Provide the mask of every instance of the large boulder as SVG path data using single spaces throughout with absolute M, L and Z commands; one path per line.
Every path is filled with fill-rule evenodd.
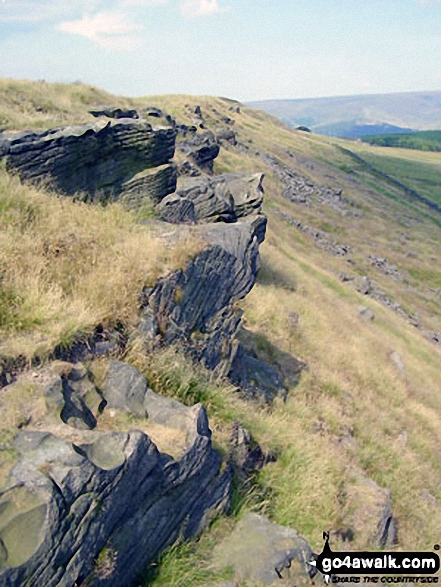
M 264 175 L 259 173 L 254 175 L 238 174 L 228 174 L 212 177 L 203 176 L 181 180 L 176 193 L 164 199 L 159 207 L 159 211 L 167 213 L 171 206 L 171 202 L 175 207 L 181 200 L 193 203 L 194 215 L 198 221 L 211 222 L 217 221 L 230 222 L 235 222 L 240 218 L 260 213 L 264 194 L 262 183 Z
M 172 163 L 168 163 L 151 169 L 147 169 L 138 173 L 122 184 L 120 199 L 124 202 L 131 208 L 138 208 L 143 204 L 146 197 L 150 198 L 154 203 L 158 203 L 166 196 L 173 193 L 176 189 L 177 175 L 176 166 Z
M 236 338 L 242 315 L 235 303 L 246 295 L 254 286 L 260 265 L 258 249 L 259 241 L 262 236 L 262 222 L 266 225 L 264 216 L 253 218 L 230 224 L 218 223 L 199 226 L 197 233 L 208 244 L 185 268 L 174 272 L 159 280 L 153 288 L 144 291 L 143 308 L 140 325 L 143 336 L 153 340 L 158 335 L 166 344 L 182 344 L 190 356 L 221 376 L 228 374 L 238 346 Z
M 92 430 L 80 430 L 61 420 L 59 410 L 64 398 L 46 404 L 46 413 L 36 410 L 31 421 L 16 431 L 12 446 L 16 458 L 7 480 L 0 489 L 0 584 L 12 587 L 70 587 L 81 584 L 93 587 L 117 587 L 134 585 L 142 570 L 155 561 L 162 550 L 180 538 L 188 539 L 202 531 L 217 513 L 224 511 L 230 500 L 232 474 L 229 467 L 223 467 L 221 457 L 212 447 L 206 412 L 202 406 L 186 407 L 173 400 L 159 396 L 149 389 L 145 378 L 131 366 L 115 361 L 110 366 L 103 392 L 106 404 L 97 415 L 97 426 Z M 64 364 L 55 368 L 60 379 L 85 381 L 83 367 Z M 126 413 L 137 417 L 137 430 L 105 429 L 106 422 L 125 421 Z M 174 457 L 162 450 L 171 435 L 173 446 L 177 435 L 182 439 L 182 451 Z M 82 389 L 71 391 L 77 398 L 85 396 Z M 47 398 L 47 388 L 41 385 L 42 402 Z M 48 374 L 40 378 L 47 382 Z
M 295 530 L 274 524 L 265 517 L 254 513 L 247 513 L 237 525 L 231 534 L 215 547 L 213 553 L 213 563 L 220 568 L 231 568 L 234 573 L 234 578 L 239 582 L 248 581 L 251 586 L 284 584 L 280 579 L 289 579 L 289 585 L 310 584 L 310 577 L 307 563 L 312 559 L 312 552 L 307 542 Z
M 170 127 L 152 127 L 148 122 L 141 120 L 122 119 L 113 121 L 100 120 L 94 123 L 58 128 L 40 133 L 28 132 L 3 134 L 0 138 L 0 157 L 6 157 L 6 170 L 17 172 L 22 180 L 48 185 L 65 194 L 72 195 L 82 191 L 86 200 L 117 198 L 124 190 L 130 191 L 131 186 L 124 185 L 137 174 L 151 168 L 166 164 L 174 156 L 175 142 L 175 130 Z M 164 181 L 164 191 L 161 198 L 174 190 L 175 184 L 172 180 Z
M 179 151 L 187 157 L 189 161 L 198 167 L 202 171 L 211 174 L 213 173 L 213 163 L 219 154 L 220 147 L 215 138 L 214 134 L 210 131 L 199 133 L 195 132 L 186 135 L 186 138 L 178 142 L 177 147 Z
M 231 366 L 229 377 L 231 381 L 245 391 L 248 396 L 262 399 L 269 404 L 276 396 L 280 396 L 285 399 L 287 395 L 287 388 L 280 372 L 257 357 L 255 353 L 248 351 L 240 343 Z

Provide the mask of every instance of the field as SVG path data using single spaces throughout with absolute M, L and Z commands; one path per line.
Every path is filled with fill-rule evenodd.
M 392 134 L 388 134 L 368 136 L 362 136 L 361 140 L 370 144 L 386 147 L 392 147 L 410 149 L 425 151 L 430 151 L 441 152 L 441 131 L 421 131 L 419 132 Z
M 392 493 L 392 508 L 399 527 L 399 550 L 430 550 L 441 536 L 441 408 L 440 349 L 425 334 L 441 331 L 441 215 L 342 150 L 349 150 L 377 169 L 441 205 L 441 154 L 375 147 L 294 131 L 265 113 L 245 107 L 235 115 L 229 109 L 232 103 L 222 98 L 170 96 L 133 99 L 112 97 L 87 86 L 3 81 L 0 85 L 0 117 L 4 128 L 35 128 L 92 119 L 86 110 L 102 102 L 133 107 L 159 106 L 184 122 L 190 122 L 187 105 L 200 105 L 208 128 L 214 128 L 221 116 L 233 116 L 241 149 L 226 145 L 215 164 L 216 173 L 265 171 L 265 211 L 269 219 L 267 238 L 261 248 L 262 266 L 257 285 L 242 303 L 245 326 L 269 358 L 279 362 L 293 356 L 308 364 L 298 385 L 291 388 L 287 402 L 277 401 L 272 407 L 250 406 L 223 381 L 211 382 L 208 374 L 170 348 L 147 360 L 132 348 L 125 359 L 145 371 L 153 388 L 190 404 L 200 401 L 207 405 L 215 444 L 224 452 L 234 419 L 242 421 L 264 448 L 278 451 L 279 460 L 266 466 L 246 492 L 237 487 L 233 515 L 217 521 L 199 541 L 177 547 L 166 553 L 149 584 L 173 587 L 197 586 L 226 575 L 213 570 L 209 555 L 213 546 L 244 512 L 251 509 L 266 512 L 274 521 L 294 527 L 316 548 L 321 548 L 323 529 L 347 529 L 351 519 L 345 500 L 356 470 Z M 164 255 L 156 234 L 139 225 L 134 215 L 117 206 L 90 208 L 23 185 L 1 170 L 0 181 L 2 279 L 0 283 L 0 353 L 5 354 L 45 355 L 52 345 L 70 339 L 99 320 L 109 324 L 122 320 L 130 327 L 139 286 L 185 261 L 197 251 L 198 242 L 184 243 L 174 256 Z M 318 185 L 343 190 L 343 209 L 313 199 L 308 206 L 283 197 L 281 180 L 265 153 Z M 416 329 L 401 315 L 341 281 L 342 272 L 354 277 L 368 276 L 409 315 L 418 317 L 421 327 Z M 330 240 L 349 245 L 350 255 L 335 256 L 317 245 L 311 235 L 290 225 L 286 215 L 324 232 Z M 366 548 L 370 520 L 360 520 L 352 548 Z M 403 278 L 397 279 L 374 266 L 369 258 L 387 258 Z M 376 318 L 367 321 L 359 314 L 360 305 L 369 308 Z M 290 325 L 288 316 L 298 314 L 298 323 Z

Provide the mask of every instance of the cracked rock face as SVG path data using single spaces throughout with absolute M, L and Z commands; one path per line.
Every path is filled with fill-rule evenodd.
M 258 246 L 266 225 L 266 218 L 257 216 L 232 224 L 219 223 L 199 226 L 198 231 L 208 246 L 184 269 L 176 271 L 158 281 L 154 288 L 146 292 L 141 323 L 141 329 L 144 337 L 152 339 L 159 335 L 166 344 L 182 343 L 188 354 L 221 376 L 227 376 L 238 347 L 236 337 L 240 324 L 242 312 L 235 307 L 235 302 L 243 298 L 254 286 L 260 266 Z
M 61 373 L 43 379 L 50 384 L 40 387 L 41 400 L 46 406 L 46 411 L 20 430 L 13 441 L 15 460 L 6 483 L 0 488 L 0 584 L 21 587 L 70 587 L 83 584 L 92 587 L 117 587 L 134 584 L 141 571 L 156 560 L 161 551 L 182 536 L 186 539 L 196 535 L 207 525 L 213 516 L 227 507 L 230 499 L 231 473 L 229 468 L 222 470 L 222 460 L 211 444 L 211 435 L 205 410 L 200 404 L 189 409 L 174 400 L 159 396 L 150 390 L 144 376 L 131 366 L 117 361 L 111 361 L 102 394 L 95 392 L 105 404 L 97 415 L 97 425 L 88 429 L 74 428 L 70 419 L 63 423 L 60 413 L 67 401 L 62 388 L 69 386 L 72 403 L 85 404 L 85 388 L 94 388 L 82 365 L 62 364 Z M 125 414 L 139 415 L 137 423 L 142 429 L 125 431 L 105 429 L 103 422 L 123 418 Z M 172 458 L 163 447 L 174 447 L 178 438 L 182 444 L 180 454 Z M 47 404 L 47 389 L 56 387 L 57 376 L 60 381 L 58 398 L 54 391 Z
M 202 133 L 198 133 L 194 132 L 189 134 L 186 133 L 186 139 L 180 141 L 177 146 L 178 150 L 186 156 L 190 162 L 196 166 L 199 170 L 209 174 L 213 174 L 213 163 L 215 158 L 219 155 L 220 147 L 215 138 L 214 134 L 210 130 Z
M 181 180 L 176 193 L 164 199 L 159 207 L 162 216 L 166 221 L 175 223 L 188 222 L 192 220 L 203 222 L 216 222 L 221 221 L 230 223 L 235 222 L 240 218 L 260 213 L 264 194 L 262 183 L 264 175 L 260 174 L 249 175 L 241 174 L 226 174 L 211 178 L 206 176 Z M 186 203 L 191 212 L 187 213 L 183 203 Z
M 64 127 L 38 133 L 28 132 L 4 134 L 0 139 L 0 157 L 6 157 L 6 170 L 17 172 L 22 180 L 46 184 L 68 195 L 84 192 L 86 200 L 112 199 L 118 197 L 124 190 L 132 191 L 133 185 L 124 185 L 136 175 L 148 169 L 167 164 L 174 154 L 176 133 L 172 127 L 153 127 L 144 120 L 123 119 L 108 121 L 99 119 L 96 123 Z M 176 175 L 173 167 L 174 178 L 161 176 L 163 197 L 175 189 Z M 149 186 L 152 182 L 152 177 L 144 178 L 144 192 L 149 196 Z M 152 188 L 154 196 L 158 199 L 158 179 Z

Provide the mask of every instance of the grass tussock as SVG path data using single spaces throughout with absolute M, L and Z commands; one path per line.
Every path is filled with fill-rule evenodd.
M 106 207 L 90 206 L 23 185 L 16 179 L 1 171 L 0 179 L 0 354 L 15 356 L 21 353 L 29 358 L 36 354 L 43 355 L 59 344 L 67 344 L 76 334 L 86 332 L 99 323 L 132 322 L 136 319 L 139 293 L 144 285 L 151 285 L 162 275 L 173 269 L 184 266 L 188 259 L 199 250 L 200 244 L 187 236 L 171 246 L 156 227 L 138 224 L 134 215 L 116 204 Z

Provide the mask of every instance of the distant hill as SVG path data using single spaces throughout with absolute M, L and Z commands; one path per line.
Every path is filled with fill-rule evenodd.
M 407 132 L 411 130 L 441 130 L 441 91 L 416 92 L 370 95 L 347 96 L 324 98 L 284 100 L 272 100 L 252 102 L 248 105 L 262 110 L 281 119 L 291 126 L 305 125 L 313 131 L 321 134 L 348 138 L 366 135 Z
M 422 131 L 420 132 L 368 135 L 361 137 L 362 141 L 378 146 L 402 148 L 426 151 L 430 151 L 441 152 L 441 131 Z

